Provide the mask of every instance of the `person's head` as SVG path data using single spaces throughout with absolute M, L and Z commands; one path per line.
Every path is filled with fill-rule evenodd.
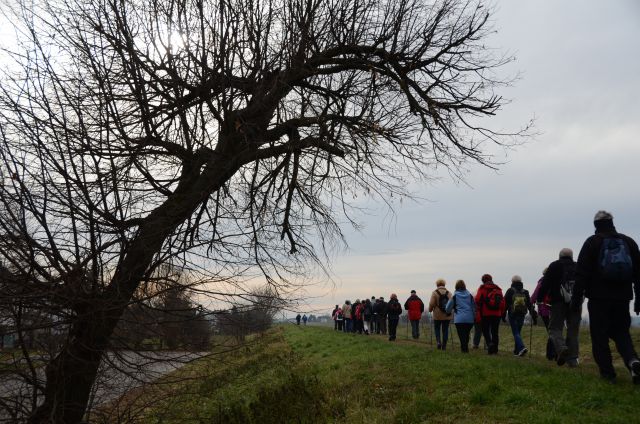
M 594 225 L 597 231 L 610 231 L 615 229 L 613 223 L 613 217 L 611 213 L 607 211 L 601 210 L 595 214 L 594 219 Z
M 543 277 L 547 272 L 548 270 L 548 267 L 545 267 L 542 272 Z
M 513 284 L 514 283 L 522 283 L 522 279 L 521 276 L 517 275 L 514 275 L 511 280 Z
M 335 307 L 338 308 L 339 308 L 339 305 L 336 304 Z
M 392 299 L 398 300 L 397 299 L 397 295 L 394 293 L 392 293 L 390 297 Z
M 607 220 L 612 221 L 613 217 L 611 213 L 607 211 L 601 210 L 600 210 L 595 214 L 594 218 L 594 222 L 595 222 L 603 220 Z
M 484 274 L 481 278 L 482 283 L 484 284 L 491 283 L 493 282 L 492 277 L 490 274 Z
M 410 291 L 411 295 L 415 295 L 416 294 L 416 290 L 411 290 L 411 293 Z
M 380 296 L 379 300 L 382 301 L 384 301 L 384 297 L 382 296 Z
M 350 300 L 346 300 L 345 303 L 346 305 L 350 305 L 351 304 Z
M 356 304 L 360 303 L 360 301 L 361 300 L 357 299 L 355 301 Z
M 438 288 L 443 287 L 445 287 L 446 283 L 447 282 L 443 279 L 439 279 L 437 280 L 436 281 L 436 285 Z
M 455 289 L 459 291 L 463 291 L 466 290 L 466 285 L 464 281 L 462 280 L 457 280 L 455 285 Z
M 573 253 L 572 249 L 568 248 L 562 248 L 559 253 L 559 259 L 566 258 L 572 259 L 573 257 Z

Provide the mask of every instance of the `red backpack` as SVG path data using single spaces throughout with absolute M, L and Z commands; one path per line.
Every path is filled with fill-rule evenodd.
M 487 309 L 496 311 L 500 310 L 503 299 L 503 295 L 501 289 L 497 287 L 490 289 L 486 295 L 485 300 L 485 305 Z

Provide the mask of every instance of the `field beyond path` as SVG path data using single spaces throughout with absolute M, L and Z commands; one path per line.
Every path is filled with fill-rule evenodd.
M 640 387 L 632 386 L 627 370 L 617 366 L 619 381 L 614 386 L 599 379 L 596 368 L 587 358 L 591 351 L 582 343 L 587 359 L 578 369 L 559 367 L 538 354 L 531 357 L 514 357 L 509 351 L 512 347 L 512 337 L 506 326 L 501 328 L 502 351 L 496 356 L 489 356 L 481 349 L 461 354 L 457 342 L 445 352 L 438 351 L 425 340 L 388 342 L 385 337 L 344 334 L 325 327 L 297 326 L 290 325 L 276 328 L 256 338 L 247 346 L 232 352 L 197 361 L 177 372 L 189 374 L 193 379 L 154 388 L 156 403 L 141 410 L 137 421 L 148 423 L 461 423 L 640 423 Z M 538 352 L 543 352 L 543 329 L 535 328 L 534 344 Z

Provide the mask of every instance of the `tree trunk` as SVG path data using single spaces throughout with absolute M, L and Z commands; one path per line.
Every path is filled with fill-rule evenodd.
M 114 313 L 110 320 L 93 314 L 82 317 L 73 325 L 68 343 L 64 346 L 61 352 L 46 366 L 46 383 L 43 402 L 29 419 L 29 423 L 54 423 L 75 424 L 82 421 L 89 398 L 103 354 L 111 334 L 118 320 Z
M 46 381 L 43 404 L 36 409 L 28 421 L 33 424 L 75 424 L 82 421 L 102 357 L 119 320 L 153 260 L 154 255 L 160 251 L 164 242 L 179 224 L 189 217 L 203 200 L 222 186 L 240 167 L 241 163 L 231 157 L 221 155 L 218 159 L 208 163 L 203 172 L 184 179 L 165 202 L 148 215 L 135 238 L 130 244 L 125 257 L 116 271 L 109 285 L 99 297 L 86 303 L 84 314 L 80 314 L 72 326 L 68 341 L 60 353 L 46 368 Z

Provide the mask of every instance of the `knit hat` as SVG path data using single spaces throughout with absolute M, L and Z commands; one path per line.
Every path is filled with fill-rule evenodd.
M 482 282 L 485 283 L 492 282 L 492 276 L 489 274 L 484 274 L 481 279 Z
M 416 290 L 410 290 L 412 291 L 409 293 L 414 294 L 416 293 Z

